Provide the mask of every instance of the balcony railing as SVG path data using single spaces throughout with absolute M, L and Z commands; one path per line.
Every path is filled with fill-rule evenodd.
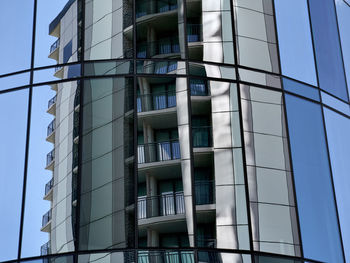
M 187 24 L 187 38 L 188 42 L 198 42 L 202 41 L 202 25 L 200 24 Z
M 49 166 L 51 163 L 52 161 L 53 163 L 55 155 L 54 148 L 52 151 L 47 154 L 46 166 Z
M 42 227 L 46 226 L 51 219 L 52 217 L 52 211 L 51 208 L 48 212 L 43 215 L 42 222 Z
M 55 69 L 55 73 L 62 69 L 64 67 L 62 66 L 56 66 Z
M 55 124 L 55 119 L 48 125 L 47 130 L 47 136 L 49 136 L 54 132 L 56 127 Z
M 185 214 L 184 197 L 183 192 L 178 192 L 174 193 L 168 193 L 150 197 L 138 197 L 138 219 L 142 219 L 161 216 L 165 216 L 179 214 Z
M 136 1 L 136 18 L 151 14 L 160 13 L 170 11 L 176 9 L 177 9 L 177 1 L 175 0 L 142 0 L 140 1 Z
M 165 142 L 154 143 L 144 144 L 138 145 L 138 162 L 139 164 L 155 162 L 172 160 L 179 159 L 180 159 L 180 147 L 179 142 L 180 141 L 176 140 L 175 141 Z
M 216 248 L 216 239 L 205 239 L 199 238 L 198 237 L 197 242 L 198 247 L 203 247 Z
M 50 50 L 50 54 L 58 48 L 60 44 L 60 39 L 59 38 L 51 45 Z
M 137 44 L 137 58 L 147 58 L 152 57 L 156 55 L 162 55 L 167 54 L 180 53 L 179 39 L 177 38 L 165 38 L 156 41 L 148 42 L 142 42 Z
M 53 187 L 53 179 L 51 179 L 47 184 L 46 182 L 45 189 L 45 195 L 47 195 Z
M 48 241 L 48 242 L 42 245 L 41 248 L 41 254 L 42 256 L 51 254 L 51 250 L 50 241 Z
M 176 93 L 174 92 L 163 92 L 165 93 L 147 94 L 146 94 L 138 96 L 137 101 L 137 112 L 143 112 L 155 110 L 159 110 L 169 108 L 175 107 L 176 105 Z
M 48 101 L 48 109 L 53 105 L 56 103 L 57 97 L 56 95 Z
M 215 197 L 214 199 L 215 193 L 215 188 L 214 181 L 204 180 L 196 180 L 195 183 L 195 187 L 196 205 L 212 204 L 215 203 Z
M 210 126 L 202 126 L 198 127 L 192 127 L 193 146 L 194 147 L 211 147 L 212 145 L 212 127 Z
M 194 252 L 192 251 L 139 251 L 138 254 L 138 263 L 154 263 L 152 262 L 161 263 L 193 263 L 195 262 L 194 257 Z
M 145 65 L 143 61 L 139 61 L 137 64 L 137 73 L 154 74 L 167 74 L 173 71 L 176 71 L 178 67 L 178 63 L 175 61 L 168 61 L 152 62 Z
M 207 81 L 200 79 L 190 79 L 190 86 L 191 96 L 207 96 L 209 95 L 208 84 L 207 86 Z

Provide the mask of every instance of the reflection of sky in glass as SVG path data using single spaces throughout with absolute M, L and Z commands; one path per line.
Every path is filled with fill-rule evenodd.
M 349 92 L 350 94 L 350 27 L 349 29 L 350 21 L 350 1 L 348 1 L 349 6 L 341 0 L 336 0 L 336 6 L 338 18 L 340 37 L 341 35 L 341 42 L 342 46 L 343 56 L 345 67 Z
M 28 89 L 15 92 L 0 94 L 0 121 L 1 125 L 0 134 L 0 220 L 0 261 L 3 261 L 16 258 L 17 254 L 20 223 L 21 212 L 22 192 L 24 164 L 27 123 L 28 97 Z
M 1 34 L 0 49 L 0 56 L 1 60 L 0 67 L 0 74 L 18 71 L 30 68 L 32 41 L 33 8 L 33 0 L 16 0 L 6 1 L 2 0 L 0 3 L 0 30 Z M 54 2 L 53 0 L 48 2 Z
M 307 0 L 295 0 L 291 1 L 279 0 L 275 0 L 276 17 L 277 23 L 282 73 L 287 76 L 294 78 L 313 85 L 317 86 L 316 73 L 315 68 L 314 57 L 307 5 Z
M 350 201 L 350 197 L 349 193 L 350 187 L 350 176 L 349 178 L 350 164 L 349 160 L 350 154 L 350 120 L 330 110 L 326 109 L 324 110 L 326 123 L 329 146 L 333 175 L 334 184 L 335 186 L 338 210 L 341 227 L 344 248 L 347 261 L 350 262 L 350 211 L 349 207 Z

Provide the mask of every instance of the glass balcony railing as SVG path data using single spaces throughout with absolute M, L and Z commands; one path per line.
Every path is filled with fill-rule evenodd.
M 48 242 L 41 246 L 41 256 L 47 255 L 51 254 L 51 250 L 50 241 L 48 241 Z
M 54 160 L 55 155 L 54 148 L 52 151 L 47 154 L 46 165 L 47 166 L 49 166 Z
M 139 164 L 155 162 L 166 161 L 171 160 L 180 159 L 180 147 L 178 139 L 173 141 L 167 142 L 151 143 L 138 145 L 138 162 Z
M 53 187 L 53 179 L 51 179 L 47 184 L 46 182 L 45 189 L 45 195 L 47 195 Z
M 195 191 L 196 201 L 196 205 L 200 205 L 211 204 L 215 203 L 215 186 L 214 181 L 208 180 L 196 180 L 195 183 Z
M 174 193 L 168 193 L 150 197 L 138 197 L 138 219 L 144 219 L 153 217 L 164 216 L 179 214 L 184 214 L 185 212 L 184 200 L 184 196 L 183 192 L 178 192 Z
M 177 9 L 177 0 L 138 0 L 140 1 L 136 1 L 136 18 L 139 18 L 146 15 L 160 13 L 169 11 Z
M 164 263 L 193 263 L 195 262 L 194 257 L 194 252 L 192 251 L 160 251 L 156 250 L 158 251 L 139 251 L 138 254 L 138 263 L 151 263 L 155 262 Z
M 53 105 L 56 103 L 57 97 L 56 95 L 48 101 L 48 109 Z
M 43 215 L 42 222 L 42 227 L 46 226 L 51 219 L 52 217 L 52 211 L 51 208 L 48 212 Z
M 55 130 L 55 120 L 54 120 L 48 125 L 47 130 L 47 136 L 50 136 Z
M 143 112 L 155 110 L 159 110 L 169 108 L 176 107 L 176 93 L 175 91 L 173 92 L 168 92 L 152 94 L 146 94 L 138 96 L 137 101 L 137 112 Z
M 190 88 L 191 96 L 206 96 L 210 95 L 209 93 L 208 84 L 207 86 L 207 81 L 202 79 L 190 79 Z
M 59 38 L 51 45 L 50 50 L 50 54 L 58 48 L 60 44 L 60 39 Z
M 212 127 L 210 126 L 201 126 L 199 127 L 192 127 L 192 133 L 193 143 L 193 147 L 211 147 L 212 145 Z
M 156 41 L 148 42 L 141 42 L 137 44 L 137 58 L 147 58 L 152 57 L 158 55 L 164 55 L 169 54 L 180 53 L 179 39 L 177 38 L 163 38 L 165 39 L 160 39 Z
M 200 24 L 187 24 L 187 39 L 189 43 L 192 42 L 198 42 L 202 41 L 202 25 Z

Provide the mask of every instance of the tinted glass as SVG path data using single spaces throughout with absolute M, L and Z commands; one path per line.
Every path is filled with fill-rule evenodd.
M 307 0 L 289 0 L 285 1 L 275 0 L 275 5 L 276 15 L 278 34 L 280 57 L 282 69 L 282 74 L 290 77 L 313 85 L 317 85 L 317 81 L 315 68 L 314 57 L 308 11 Z
M 344 63 L 347 80 L 348 86 L 349 91 L 350 89 L 350 36 L 349 32 L 350 16 L 350 1 L 348 0 L 343 1 L 339 0 L 340 1 L 335 1 L 338 18 L 339 32 L 340 34 L 342 47 Z
M 291 92 L 308 98 L 313 100 L 320 101 L 320 97 L 319 90 L 315 88 L 298 82 L 285 78 L 283 78 L 283 88 L 286 90 Z
M 0 43 L 0 58 L 1 56 L 0 74 L 2 74 L 30 68 L 32 44 L 32 38 L 33 12 L 34 0 L 23 1 L 19 0 L 14 0 L 9 2 L 3 0 L 0 4 L 0 29 L 2 41 Z
M 17 257 L 22 201 L 22 192 L 24 167 L 25 149 L 27 124 L 28 96 L 28 89 L 15 92 L 0 94 L 0 121 L 1 125 L 0 134 L 0 207 L 1 214 L 0 225 L 0 260 L 3 261 L 13 259 Z
M 334 0 L 310 0 L 309 3 L 312 28 L 316 57 L 320 88 L 344 100 L 348 100 L 344 71 L 339 39 L 336 17 L 336 13 L 334 4 Z
M 290 140 L 294 172 L 294 176 L 298 207 L 302 241 L 305 257 L 317 260 L 329 262 L 343 262 L 336 212 L 326 145 L 321 110 L 320 106 L 311 102 L 286 94 L 286 101 Z
M 349 171 L 350 167 L 348 159 L 350 155 L 350 140 L 349 136 L 350 132 L 350 123 L 349 119 L 338 114 L 330 110 L 324 109 L 326 124 L 330 155 L 332 167 L 334 183 L 337 201 L 339 217 L 341 228 L 346 261 L 350 261 L 350 217 L 349 210 L 350 198 L 349 194 L 350 184 Z

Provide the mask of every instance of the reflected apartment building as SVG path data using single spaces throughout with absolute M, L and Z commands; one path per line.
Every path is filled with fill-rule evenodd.
M 323 103 L 320 99 L 309 98 L 311 93 L 320 96 L 317 85 L 297 76 L 282 77 L 285 67 L 282 60 L 282 12 L 274 0 L 134 0 L 96 0 L 86 1 L 70 0 L 49 26 L 49 34 L 57 38 L 51 47 L 49 57 L 57 61 L 54 76 L 63 81 L 50 84 L 56 94 L 48 103 L 47 113 L 55 117 L 47 129 L 47 141 L 52 143 L 52 151 L 47 154 L 46 169 L 52 171 L 52 178 L 46 185 L 44 199 L 51 203 L 51 208 L 43 217 L 41 231 L 49 233 L 49 241 L 41 247 L 41 256 L 84 251 L 77 262 L 202 263 L 301 262 L 345 262 L 344 248 L 334 195 L 334 187 L 329 170 L 319 184 L 327 183 L 311 198 L 300 185 L 307 182 L 298 179 L 308 173 L 318 173 L 308 166 L 301 168 L 294 162 L 300 154 L 300 130 L 293 130 L 292 125 L 299 125 L 296 109 L 303 107 L 304 95 L 309 103 Z M 313 39 L 315 56 L 323 56 L 317 48 L 318 19 L 325 11 L 314 6 L 311 1 L 303 6 L 299 0 L 296 5 L 308 11 L 305 27 L 311 27 L 314 33 L 306 32 L 305 43 Z M 313 210 L 318 219 L 307 212 L 323 190 L 332 194 L 324 200 L 325 209 Z M 324 238 L 310 237 L 312 231 L 319 232 L 323 227 L 327 228 Z M 326 70 L 316 63 L 321 89 L 323 79 Z M 331 96 L 341 98 L 346 93 L 324 89 Z M 322 0 L 327 8 L 335 8 L 332 0 Z M 304 226 L 313 220 L 321 220 L 314 227 Z M 299 10 L 300 20 L 305 19 L 304 13 Z M 76 262 L 73 257 L 63 262 Z M 85 251 L 95 251 L 92 255 Z

